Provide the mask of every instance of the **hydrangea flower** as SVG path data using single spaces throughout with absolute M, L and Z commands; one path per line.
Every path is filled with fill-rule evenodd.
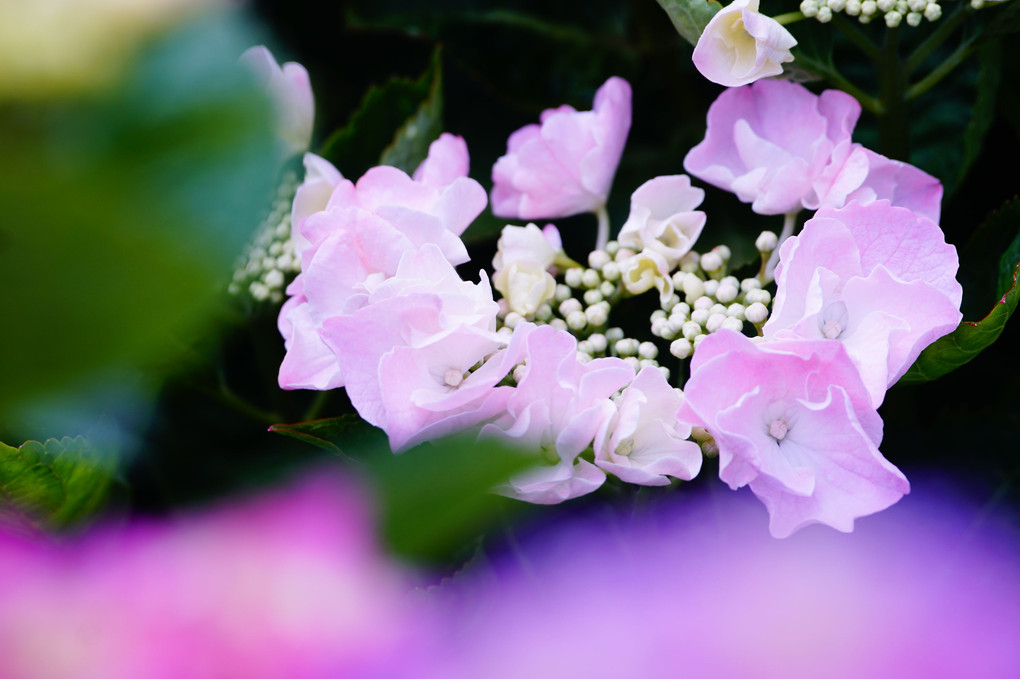
M 929 343 L 955 329 L 961 321 L 962 288 L 955 277 L 959 264 L 955 247 L 946 243 L 941 229 L 931 220 L 882 200 L 863 206 L 855 202 L 842 209 L 820 209 L 799 234 L 787 240 L 780 249 L 780 262 L 776 272 L 777 291 L 772 314 L 762 330 L 766 339 L 839 339 L 856 365 L 876 407 L 882 403 L 886 389 L 897 381 Z
M 650 249 L 663 256 L 671 269 L 689 251 L 698 238 L 706 222 L 705 212 L 694 210 L 704 200 L 704 190 L 691 186 L 690 179 L 687 175 L 658 176 L 644 183 L 632 194 L 630 213 L 617 238 L 620 244 L 638 251 Z
M 855 367 L 840 342 L 799 340 L 795 341 L 755 343 L 743 335 L 723 329 L 706 337 L 695 352 L 685 390 L 687 401 L 683 414 L 707 429 L 719 447 L 719 477 L 734 489 L 747 485 L 766 506 L 770 515 L 770 532 L 777 537 L 785 537 L 811 523 L 823 523 L 846 533 L 853 529 L 854 519 L 886 509 L 910 490 L 905 476 L 882 456 L 878 448 L 882 434 L 882 422 Z
M 431 144 L 430 154 L 416 173 L 423 179 L 418 182 L 396 168 L 382 166 L 370 169 L 356 184 L 344 178 L 329 162 L 308 153 L 305 158 L 307 174 L 295 197 L 292 216 L 295 243 L 299 243 L 303 271 L 286 290 L 290 297 L 281 310 L 278 323 L 287 351 L 278 377 L 282 389 L 329 389 L 345 385 L 343 375 L 333 351 L 322 340 L 323 321 L 336 315 L 351 313 L 362 304 L 372 289 L 394 273 L 403 254 L 429 243 L 437 245 L 449 263 L 458 264 L 468 261 L 468 254 L 459 236 L 486 206 L 487 198 L 484 190 L 475 180 L 456 174 L 467 168 L 466 153 L 459 138 L 448 135 Z
M 758 0 L 735 0 L 730 4 L 716 13 L 705 27 L 693 52 L 693 62 L 700 73 L 710 81 L 728 87 L 736 87 L 748 84 L 765 77 L 780 75 L 783 70 L 782 64 L 794 60 L 790 50 L 798 44 L 791 34 L 775 20 L 760 13 Z
M 290 154 L 300 153 L 308 149 L 312 137 L 314 117 L 314 99 L 307 70 L 302 65 L 295 62 L 287 62 L 281 67 L 267 48 L 260 45 L 249 48 L 242 54 L 241 60 L 256 76 L 268 92 L 276 110 L 278 121 L 278 134 Z
M 534 223 L 521 227 L 508 225 L 503 228 L 497 246 L 497 252 L 493 260 L 493 285 L 507 301 L 510 310 L 526 316 L 533 315 L 540 305 L 553 297 L 556 287 L 556 282 L 548 270 L 554 263 L 560 244 L 558 230 L 551 224 L 541 231 Z
M 699 445 L 689 440 L 692 426 L 678 417 L 683 401 L 683 394 L 670 386 L 661 372 L 655 367 L 645 367 L 623 391 L 617 402 L 617 412 L 605 422 L 595 437 L 594 446 L 597 466 L 626 482 L 644 485 L 669 485 L 668 476 L 690 481 L 700 470 L 703 456 Z
M 733 192 L 759 214 L 782 214 L 819 204 L 819 194 L 828 189 L 835 168 L 830 167 L 833 157 L 845 158 L 851 151 L 851 134 L 860 113 L 860 104 L 851 96 L 839 90 L 827 90 L 818 97 L 799 84 L 782 80 L 763 80 L 748 86 L 725 90 L 709 108 L 706 138 L 688 153 L 683 165 L 690 174 L 718 187 Z
M 565 217 L 586 212 L 596 212 L 604 206 L 631 126 L 631 87 L 625 80 L 612 76 L 596 93 L 592 110 L 580 112 L 567 105 L 541 113 L 541 123 L 524 126 L 509 137 L 507 154 L 498 159 L 493 168 L 492 210 L 496 216 L 528 220 Z
M 553 504 L 594 491 L 605 481 L 605 474 L 594 465 L 578 456 L 591 445 L 596 434 L 616 410 L 609 397 L 634 379 L 634 370 L 619 358 L 599 358 L 583 364 L 578 357 L 577 340 L 570 334 L 547 325 L 535 327 L 528 322 L 515 327 L 514 334 L 526 333 L 523 369 L 518 374 L 518 383 L 506 404 L 506 413 L 482 428 L 481 436 L 502 438 L 530 450 L 543 451 L 554 461 L 552 465 L 540 466 L 512 477 L 507 485 L 498 489 L 501 493 L 534 503 Z

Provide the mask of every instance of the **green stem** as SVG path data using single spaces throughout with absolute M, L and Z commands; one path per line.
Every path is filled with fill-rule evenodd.
M 974 50 L 974 44 L 969 40 L 958 47 L 949 57 L 922 79 L 908 89 L 906 93 L 906 100 L 913 100 L 924 94 L 966 59 Z
M 861 50 L 870 60 L 877 62 L 881 60 L 882 52 L 881 48 L 857 27 L 854 23 L 849 21 L 839 14 L 833 16 L 833 25 Z
M 794 11 L 772 17 L 773 20 L 782 25 L 790 25 L 806 18 L 802 12 L 798 11 Z
M 917 69 L 929 54 L 945 41 L 949 36 L 973 11 L 968 2 L 961 1 L 952 15 L 940 22 L 938 28 L 929 35 L 914 51 L 907 59 L 904 68 L 906 75 Z
M 910 107 L 906 95 L 907 81 L 903 63 L 899 56 L 899 28 L 889 28 L 886 32 L 881 59 L 878 65 L 881 112 L 879 120 L 880 152 L 890 158 L 898 160 L 908 161 L 910 148 L 909 134 Z
M 863 109 L 877 116 L 882 116 L 884 113 L 884 108 L 882 102 L 871 96 L 849 81 L 841 74 L 833 70 L 827 70 L 825 73 L 826 78 L 839 89 L 853 96 L 861 105 Z
M 323 390 L 318 392 L 309 407 L 304 414 L 303 421 L 310 421 L 318 418 L 330 394 L 330 391 Z

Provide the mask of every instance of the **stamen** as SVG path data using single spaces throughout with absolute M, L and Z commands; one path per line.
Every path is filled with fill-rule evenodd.
M 782 420 L 776 418 L 769 426 L 769 435 L 778 441 L 780 441 L 784 439 L 788 431 L 787 424 Z

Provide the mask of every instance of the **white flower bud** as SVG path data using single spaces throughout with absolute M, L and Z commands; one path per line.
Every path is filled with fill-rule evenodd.
M 705 286 L 703 281 L 696 276 L 690 275 L 685 278 L 683 282 L 683 289 L 686 297 L 689 302 L 698 298 L 705 294 Z
M 716 298 L 721 302 L 727 304 L 733 302 L 737 297 L 739 293 L 738 287 L 728 282 L 726 282 L 721 284 L 716 292 Z
M 726 306 L 722 304 L 716 303 L 709 307 L 710 314 L 720 313 L 726 315 Z
M 605 281 L 617 281 L 620 277 L 620 271 L 619 264 L 614 261 L 606 264 L 602 269 L 602 275 Z
M 702 296 L 693 301 L 693 310 L 698 310 L 707 309 L 711 307 L 715 302 L 711 297 L 706 296 Z M 691 311 L 687 314 L 690 315 Z
M 601 283 L 602 279 L 598 271 L 589 268 L 589 269 L 584 270 L 581 281 L 584 287 L 591 289 L 598 287 Z
M 741 304 L 737 303 L 733 303 L 728 306 L 726 312 L 728 316 L 743 319 L 745 318 L 745 306 Z
M 634 371 L 635 373 L 639 371 L 641 366 L 639 361 L 636 357 L 628 356 L 623 359 Z
M 597 289 L 590 289 L 585 291 L 584 296 L 583 294 L 584 303 L 589 306 L 597 304 L 603 300 L 603 294 Z
M 756 278 L 746 278 L 740 281 L 740 289 L 745 293 L 755 289 L 760 289 L 761 285 L 760 281 Z
M 603 281 L 598 289 L 601 293 L 604 298 L 613 296 L 617 292 L 617 287 L 612 283 L 608 281 Z
M 902 15 L 908 14 L 909 10 L 908 0 L 897 0 L 895 7 L 895 10 Z
M 799 9 L 804 16 L 808 18 L 812 18 L 816 15 L 818 8 L 817 0 L 803 0 L 800 5 Z
M 632 356 L 637 353 L 639 346 L 638 340 L 631 338 L 624 338 L 617 341 L 614 346 L 615 352 L 618 356 Z
M 523 380 L 527 373 L 527 365 L 521 364 L 515 367 L 512 373 L 514 381 L 519 383 Z
M 821 23 L 827 23 L 831 21 L 832 17 L 832 10 L 828 6 L 824 6 L 819 8 L 815 18 Z
M 663 337 L 664 332 L 668 332 L 668 320 L 664 318 L 654 318 L 651 323 L 651 331 L 654 336 Z
M 580 310 L 575 310 L 566 315 L 565 319 L 568 327 L 572 330 L 577 331 L 583 330 L 587 326 L 588 322 L 587 317 L 585 312 Z
M 568 328 L 565 320 L 561 318 L 555 317 L 550 320 L 548 324 L 558 330 L 562 330 L 566 331 Z
M 928 4 L 928 0 L 907 0 L 908 7 L 911 12 L 920 13 L 924 11 Z
M 612 260 L 611 256 L 603 250 L 594 250 L 588 254 L 588 264 L 593 269 L 599 270 Z
M 829 9 L 833 12 L 841 12 L 845 9 L 846 5 L 846 0 L 827 0 L 827 5 Z
M 718 444 L 713 440 L 708 440 L 701 444 L 703 455 L 707 458 L 714 458 L 718 456 L 719 452 Z
M 681 332 L 684 323 L 688 322 L 688 318 L 681 316 L 674 315 L 669 318 L 667 322 L 667 327 L 670 335 L 675 336 Z
M 580 363 L 585 364 L 591 362 L 593 359 L 592 355 L 579 351 L 577 353 L 577 359 Z
M 649 341 L 644 341 L 639 344 L 637 354 L 642 359 L 650 360 L 655 359 L 658 355 L 658 347 L 653 343 Z
M 688 317 L 691 311 L 691 306 L 685 302 L 680 302 L 673 307 L 671 311 L 671 315 L 678 315 Z
M 746 294 L 745 298 L 748 304 L 759 303 L 767 306 L 771 301 L 771 293 L 767 290 L 759 289 L 750 291 Z
M 604 307 L 600 305 L 592 305 L 583 311 L 589 325 L 597 327 L 604 325 L 608 319 L 608 314 Z
M 620 247 L 618 241 L 614 240 L 611 240 L 606 243 L 605 250 L 608 255 L 613 256 L 617 253 Z
M 941 6 L 935 2 L 930 2 L 925 9 L 924 16 L 928 21 L 935 21 L 940 18 L 942 13 Z
M 744 316 L 748 322 L 758 325 L 764 322 L 768 318 L 769 312 L 767 308 L 763 303 L 755 302 L 748 306 L 744 312 Z
M 665 319 L 666 317 L 666 313 L 663 309 L 659 309 L 652 312 L 650 319 L 653 321 L 660 318 Z
M 670 353 L 674 356 L 680 359 L 687 359 L 691 354 L 693 348 L 691 342 L 687 339 L 677 339 L 670 344 Z
M 906 20 L 907 24 L 913 27 L 918 27 L 921 23 L 923 18 L 921 14 L 916 12 L 911 12 L 906 15 Z
M 535 315 L 536 320 L 544 322 L 549 320 L 552 316 L 552 307 L 548 304 L 542 304 L 537 308 Z
M 874 0 L 864 0 L 861 4 L 861 17 L 869 17 L 876 13 L 877 6 L 877 2 Z
M 714 279 L 710 279 L 704 282 L 704 294 L 710 296 L 714 297 L 718 289 L 719 285 L 719 281 Z
M 589 356 L 595 353 L 594 348 L 591 343 L 587 340 L 580 340 L 577 345 L 578 351 L 589 355 Z
M 721 270 L 724 264 L 721 256 L 713 250 L 706 253 L 701 257 L 700 263 L 703 270 L 710 274 L 715 272 Z
M 691 321 L 700 324 L 698 325 L 704 326 L 708 319 L 711 313 L 707 308 L 697 308 L 690 314 Z
M 561 317 L 566 318 L 571 313 L 577 311 L 582 311 L 582 303 L 577 299 L 572 297 L 565 300 L 559 305 L 558 310 Z
M 571 267 L 566 270 L 564 274 L 564 280 L 567 285 L 572 288 L 577 288 L 581 287 L 581 281 L 584 270 L 579 267 Z
M 898 26 L 901 22 L 903 17 L 898 11 L 892 11 L 885 14 L 885 22 L 889 28 L 894 28 Z
M 255 281 L 250 284 L 249 291 L 253 298 L 258 301 L 265 301 L 269 296 L 269 290 L 261 281 Z
M 695 337 L 692 342 L 693 348 L 696 350 L 700 343 L 709 335 L 703 334 Z
M 724 263 L 728 263 L 731 258 L 731 251 L 729 247 L 725 245 L 717 245 L 711 250 L 717 253 L 722 259 Z
M 671 280 L 673 284 L 675 289 L 679 290 L 683 290 L 684 281 L 689 274 L 683 271 L 677 271 L 672 274 Z
M 861 14 L 858 18 L 859 24 L 866 25 L 870 23 L 872 19 L 872 15 L 865 15 L 862 10 Z M 752 337 L 752 342 L 754 339 Z
M 508 343 L 513 335 L 513 329 L 505 326 L 499 328 L 496 332 L 500 339 Z
M 635 255 L 636 253 L 635 251 L 629 248 L 624 247 L 620 247 L 614 257 L 614 262 L 619 263 Z
M 778 235 L 771 231 L 764 231 L 760 233 L 755 242 L 756 249 L 760 252 L 765 253 L 770 253 L 778 246 Z
M 737 332 L 741 332 L 743 328 L 743 322 L 738 318 L 732 317 L 728 317 L 722 322 L 721 328 L 726 329 L 733 330 Z
M 523 316 L 516 312 L 510 311 L 512 312 L 507 313 L 504 321 L 504 325 L 512 329 L 518 325 L 525 320 Z
M 572 297 L 572 291 L 570 287 L 561 283 L 556 286 L 555 297 L 555 301 L 561 302 L 566 300 Z
M 724 321 L 729 317 L 724 314 L 716 313 L 710 315 L 705 324 L 706 330 L 711 333 L 722 327 Z
M 681 329 L 683 337 L 692 341 L 697 337 L 703 335 L 703 330 L 702 325 L 692 320 L 684 323 Z
M 692 250 L 687 253 L 680 259 L 679 263 L 681 271 L 688 273 L 695 273 L 700 267 L 699 263 L 700 261 L 700 255 L 696 252 Z
M 284 275 L 280 270 L 273 268 L 264 275 L 263 281 L 267 287 L 272 289 L 282 287 L 284 280 Z
M 669 368 L 659 365 L 658 369 L 663 375 L 664 379 L 669 382 L 671 378 L 671 374 Z
M 667 312 L 672 310 L 676 305 L 680 303 L 680 298 L 675 292 L 667 298 L 665 302 L 661 302 L 661 308 Z
M 587 340 L 591 345 L 593 349 L 596 353 L 604 353 L 607 347 L 607 341 L 605 335 L 598 333 L 594 333 L 589 336 Z
M 861 4 L 860 0 L 847 0 L 845 11 L 847 15 L 854 16 L 858 16 L 861 11 Z
M 625 337 L 622 329 L 618 327 L 613 327 L 606 330 L 604 334 L 607 340 L 614 343 Z

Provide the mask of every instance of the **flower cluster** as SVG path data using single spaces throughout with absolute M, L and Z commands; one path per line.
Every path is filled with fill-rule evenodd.
M 883 424 L 875 409 L 925 346 L 958 325 L 961 290 L 955 280 L 956 254 L 937 227 L 941 184 L 910 165 L 886 159 L 849 139 L 861 108 L 850 96 L 830 90 L 819 96 L 787 81 L 763 81 L 723 93 L 709 111 L 707 136 L 684 160 L 690 174 L 735 193 L 761 215 L 787 215 L 782 235 L 764 231 L 755 242 L 762 260 L 759 275 L 738 277 L 730 269 L 731 250 L 723 244 L 700 253 L 693 249 L 708 220 L 699 208 L 705 195 L 686 175 L 655 177 L 632 192 L 630 213 L 614 241 L 599 237 L 584 266 L 567 256 L 555 225 L 505 226 L 490 274 L 471 284 L 453 268 L 469 260 L 460 235 L 486 205 L 485 191 L 468 175 L 467 147 L 459 137 L 441 135 L 412 179 L 395 168 L 376 167 L 353 184 L 321 158 L 306 156 L 307 176 L 293 202 L 294 247 L 302 266 L 279 317 L 288 352 L 279 373 L 283 388 L 344 388 L 362 418 L 386 431 L 394 451 L 464 429 L 521 445 L 535 454 L 535 467 L 508 480 L 499 492 L 534 503 L 554 503 L 591 492 L 613 475 L 624 482 L 654 486 L 695 477 L 705 455 L 719 455 L 721 479 L 735 489 L 747 485 L 769 508 L 772 534 L 783 537 L 812 522 L 851 531 L 854 519 L 889 506 L 910 490 L 906 478 L 878 452 Z M 543 113 L 543 123 L 516 132 L 493 170 L 493 207 L 498 215 L 526 220 L 595 211 L 608 228 L 604 206 L 630 121 L 630 86 L 614 77 L 600 89 L 591 113 L 563 107 Z M 646 294 L 655 300 L 647 337 L 631 336 L 610 322 L 614 309 Z M 693 357 L 683 392 L 669 382 L 689 370 L 659 364 L 661 355 L 670 363 Z M 799 235 L 792 235 L 796 212 L 818 210 Z

